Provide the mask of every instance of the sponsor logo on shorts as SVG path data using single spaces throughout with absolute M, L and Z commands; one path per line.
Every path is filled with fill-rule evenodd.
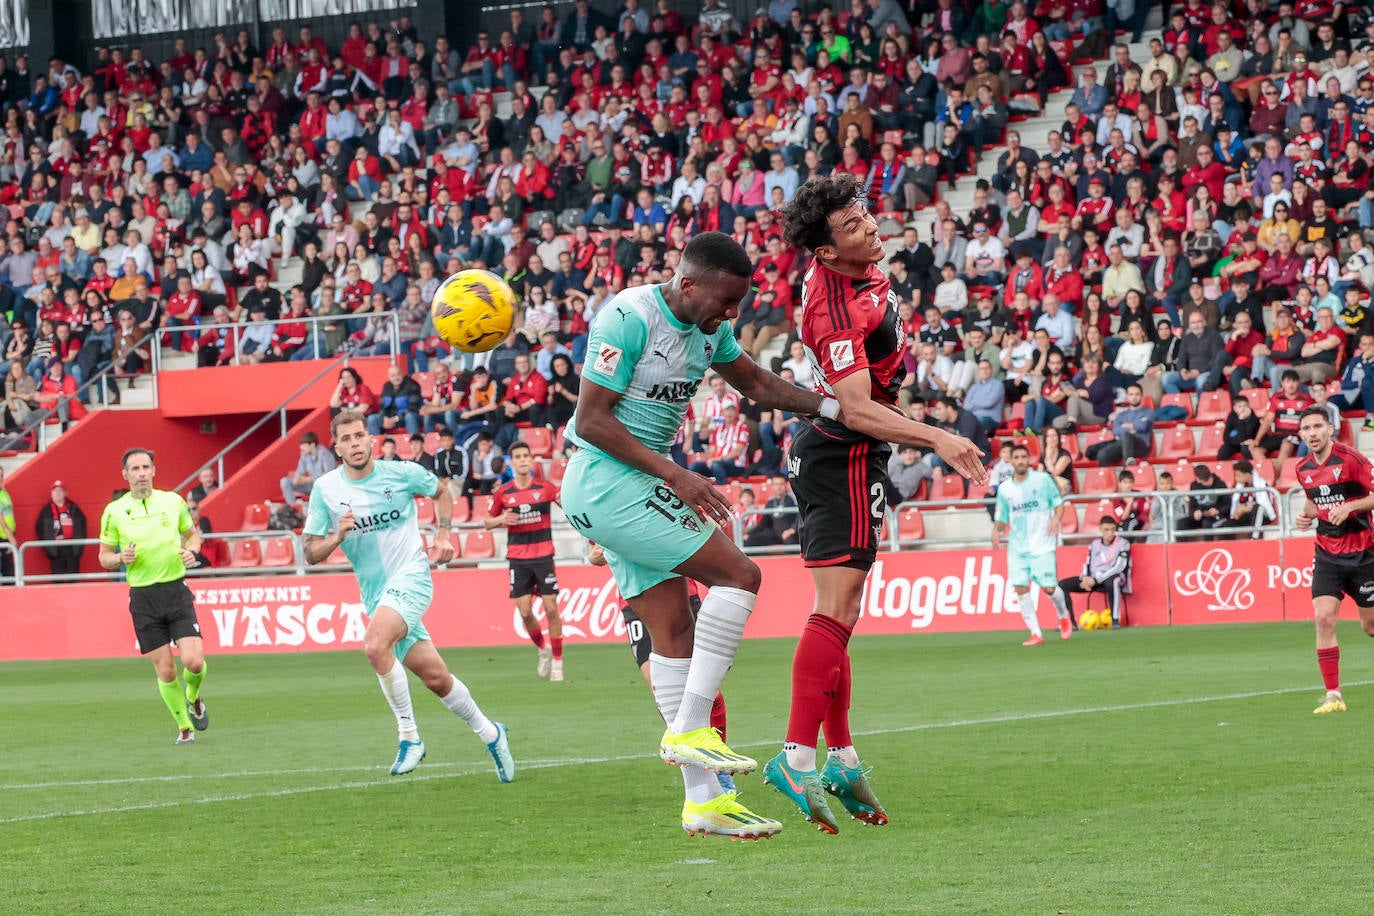
M 608 344 L 602 344 L 598 351 L 594 366 L 595 371 L 605 374 L 614 374 L 623 354 L 622 349 Z
M 701 529 L 696 520 L 690 516 L 681 516 L 681 526 L 685 529 L 695 533 L 699 533 Z
M 830 345 L 830 361 L 836 370 L 841 370 L 853 365 L 855 361 L 852 341 L 848 340 L 833 341 Z
M 1208 611 L 1243 611 L 1253 606 L 1255 599 L 1251 586 L 1251 571 L 1235 567 L 1231 554 L 1228 550 L 1217 548 L 1208 551 L 1201 556 L 1195 568 L 1187 572 L 1177 571 L 1173 574 L 1174 589 L 1178 594 L 1189 597 L 1199 596 L 1208 599 L 1207 607 Z

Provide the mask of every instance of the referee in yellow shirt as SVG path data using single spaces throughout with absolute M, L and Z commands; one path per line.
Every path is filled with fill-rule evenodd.
M 194 743 L 194 730 L 204 730 L 210 722 L 200 691 L 206 668 L 201 635 L 191 592 L 185 582 L 186 569 L 196 565 L 201 538 L 184 500 L 175 493 L 153 489 L 154 454 L 145 448 L 132 448 L 124 453 L 122 475 L 129 485 L 129 491 L 106 506 L 101 521 L 99 561 L 104 569 L 114 571 L 125 565 L 130 592 L 130 613 L 141 653 L 152 657 L 161 696 L 179 728 L 176 744 Z M 180 653 L 185 684 L 183 693 L 171 647 L 174 640 Z

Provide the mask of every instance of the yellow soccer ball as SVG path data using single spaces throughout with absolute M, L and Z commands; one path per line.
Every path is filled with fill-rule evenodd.
M 1079 628 L 1086 631 L 1094 630 L 1098 628 L 1098 613 L 1093 610 L 1088 610 L 1079 616 L 1078 620 Z
M 1096 629 L 1107 630 L 1111 628 L 1112 619 L 1110 609 L 1103 608 L 1096 611 Z
M 506 339 L 514 323 L 517 304 L 515 293 L 503 279 L 488 270 L 470 269 L 456 273 L 443 282 L 434 295 L 431 306 L 432 321 L 437 335 L 450 345 L 464 352 L 479 353 L 493 350 Z

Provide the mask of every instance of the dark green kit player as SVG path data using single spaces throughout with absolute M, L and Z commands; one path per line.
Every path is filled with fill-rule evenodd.
M 99 562 L 109 572 L 126 566 L 130 592 L 130 610 L 140 651 L 153 661 L 161 696 L 179 728 L 176 744 L 194 743 L 194 730 L 205 730 L 210 720 L 200 693 L 206 670 L 202 640 L 191 591 L 185 583 L 186 570 L 196 565 L 201 537 L 181 496 L 152 488 L 155 472 L 153 452 L 133 447 L 124 453 L 122 474 L 130 491 L 106 506 L 101 523 Z M 180 686 L 172 648 L 173 640 L 181 656 L 185 689 Z

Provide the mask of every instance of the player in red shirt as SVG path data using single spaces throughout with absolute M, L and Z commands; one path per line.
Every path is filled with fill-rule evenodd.
M 887 464 L 893 442 L 933 449 L 954 470 L 978 482 L 986 479 L 979 449 L 969 441 L 904 416 L 894 405 L 902 376 L 904 344 L 896 298 L 885 275 L 876 267 L 886 256 L 862 181 L 847 174 L 808 181 L 784 210 L 786 244 L 815 254 L 803 283 L 801 339 L 816 370 L 817 392 L 840 401 L 841 416 L 805 421 L 790 450 L 787 467 L 802 519 L 802 555 L 813 574 L 817 602 L 799 640 L 793 664 L 791 710 L 784 749 L 764 766 L 765 780 L 795 803 L 809 820 L 831 834 L 839 830 L 824 793 L 834 794 L 852 816 L 871 824 L 886 824 L 887 817 L 868 784 L 849 731 L 850 668 L 847 644 L 858 619 L 864 582 L 876 556 L 887 497 Z M 817 761 L 818 734 L 823 725 L 829 753 L 822 770 Z
M 1294 369 L 1286 369 L 1281 376 L 1281 388 L 1271 396 L 1269 407 L 1251 446 L 1251 457 L 1256 462 L 1262 462 L 1269 456 L 1273 456 L 1276 480 L 1281 471 L 1283 463 L 1293 454 L 1300 443 L 1300 423 L 1303 412 L 1314 404 L 1313 399 L 1302 389 L 1299 375 Z
M 551 531 L 551 506 L 560 499 L 557 485 L 532 476 L 533 458 L 530 446 L 517 440 L 508 451 L 515 478 L 492 493 L 490 515 L 482 521 L 487 529 L 507 528 L 507 554 L 510 570 L 510 597 L 514 600 L 530 638 L 538 650 L 537 675 L 555 682 L 564 680 L 562 625 L 557 603 L 558 589 L 553 559 L 555 551 Z M 533 595 L 540 594 L 548 626 L 547 644 L 539 620 L 533 613 Z
M 1327 714 L 1347 710 L 1340 689 L 1339 666 L 1340 653 L 1336 633 L 1339 611 L 1344 594 L 1354 599 L 1365 632 L 1374 634 L 1374 467 L 1363 453 L 1333 440 L 1334 430 L 1324 407 L 1310 407 L 1301 414 L 1300 435 L 1311 452 L 1297 467 L 1297 476 L 1307 495 L 1304 511 L 1294 519 L 1300 531 L 1316 527 L 1316 549 L 1311 581 L 1316 627 L 1316 653 L 1326 692 L 1314 714 Z

